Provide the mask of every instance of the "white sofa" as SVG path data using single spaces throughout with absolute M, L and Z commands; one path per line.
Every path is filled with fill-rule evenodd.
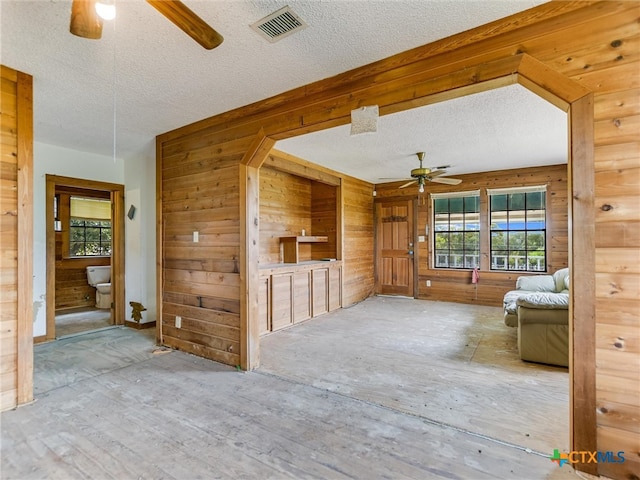
M 505 293 L 504 302 L 504 320 L 506 325 L 518 328 L 518 347 L 521 359 L 534 362 L 564 366 L 568 366 L 568 345 L 569 335 L 568 318 L 569 296 L 569 268 L 564 268 L 551 275 L 520 276 L 516 282 L 516 290 Z

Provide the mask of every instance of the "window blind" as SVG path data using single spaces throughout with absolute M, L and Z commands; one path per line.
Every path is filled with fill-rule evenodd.
M 70 213 L 71 217 L 76 218 L 95 220 L 111 220 L 111 202 L 107 200 L 95 199 L 80 197 L 71 197 L 70 202 Z

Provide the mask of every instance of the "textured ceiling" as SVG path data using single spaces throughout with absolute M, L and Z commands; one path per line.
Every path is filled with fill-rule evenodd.
M 278 1 L 272 0 L 185 1 L 184 2 L 225 37 L 224 44 L 212 51 L 204 50 L 142 0 L 116 0 L 118 15 L 115 22 L 106 23 L 102 40 L 96 41 L 75 37 L 68 32 L 71 1 L 21 1 L 0 0 L 1 63 L 34 76 L 35 141 L 101 154 L 116 155 L 123 158 L 152 151 L 155 135 L 184 125 L 322 79 L 526 9 L 543 2 L 531 0 L 468 1 L 390 0 Z M 276 147 L 374 182 L 379 177 L 403 177 L 402 172 L 416 166 L 410 155 L 421 149 L 427 151 L 428 164 L 452 164 L 451 173 L 566 161 L 566 118 L 518 86 L 381 118 L 378 136 L 348 137 L 348 126 L 278 143 Z M 257 35 L 248 25 L 288 4 L 310 26 L 272 45 Z M 346 163 L 355 168 L 336 168 Z

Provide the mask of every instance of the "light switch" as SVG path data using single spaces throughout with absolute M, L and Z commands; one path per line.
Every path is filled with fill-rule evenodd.
M 194 243 L 198 243 L 199 241 L 199 233 L 198 231 L 194 231 L 193 234 L 193 241 Z
M 418 237 L 418 241 L 421 242 L 425 242 L 425 236 L 421 235 Z

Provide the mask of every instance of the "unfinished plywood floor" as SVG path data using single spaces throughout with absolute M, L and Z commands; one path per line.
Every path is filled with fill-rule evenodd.
M 119 328 L 36 346 L 36 385 L 48 377 L 58 378 L 39 390 L 35 403 L 1 415 L 2 479 L 76 478 L 165 479 L 221 478 L 270 479 L 298 478 L 487 479 L 577 479 L 568 467 L 559 468 L 548 458 L 393 408 L 305 382 L 285 378 L 271 369 L 247 373 L 180 352 L 154 354 L 153 338 L 149 331 Z M 300 333 L 320 322 L 335 321 L 333 314 L 296 328 Z M 333 353 L 328 369 L 339 365 L 338 352 Z M 265 339 L 265 343 L 274 341 L 281 334 Z M 299 359 L 312 352 L 299 352 Z M 350 339 L 357 345 L 358 337 Z M 353 309 L 342 312 L 351 315 Z
M 354 306 L 263 338 L 261 345 L 261 370 L 284 378 L 414 415 L 425 420 L 438 422 L 546 454 L 569 449 L 569 382 L 567 369 L 522 362 L 517 351 L 516 329 L 504 326 L 501 308 L 378 296 Z

